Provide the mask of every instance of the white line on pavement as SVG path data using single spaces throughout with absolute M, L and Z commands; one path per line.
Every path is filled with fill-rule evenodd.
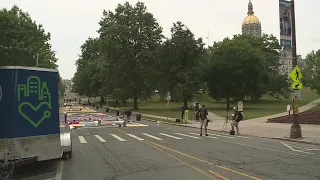
M 143 140 L 145 140 L 132 134 L 126 134 L 129 136 L 136 139 L 141 141 Z
M 311 151 L 320 151 L 320 149 L 315 148 L 313 149 L 306 149 L 304 150 Z
M 206 136 L 209 138 L 216 139 L 217 137 L 210 136 Z M 200 134 L 193 133 L 189 133 L 194 135 L 198 135 Z
M 62 180 L 63 169 L 64 165 L 64 161 L 59 161 L 58 168 L 57 166 L 56 176 L 54 180 Z
M 224 142 L 233 144 L 242 145 L 240 146 L 245 146 L 253 148 L 261 149 L 275 152 L 279 152 L 281 153 L 293 155 L 297 156 L 306 157 L 314 159 L 320 160 L 320 158 L 306 156 L 306 155 L 296 153 L 292 153 L 284 151 L 272 149 L 261 147 L 251 145 L 238 143 L 230 141 L 219 140 L 222 142 Z
M 141 133 L 144 134 L 146 136 L 153 138 L 157 140 L 164 140 L 160 138 L 146 133 Z
M 180 139 L 178 140 L 184 139 L 182 138 L 170 135 L 163 133 L 158 133 L 161 135 L 169 137 L 176 139 Z
M 197 137 L 189 135 L 178 133 L 174 133 L 182 136 L 193 138 L 196 139 L 202 139 L 199 137 Z
M 231 139 L 236 137 L 225 136 L 221 135 L 213 134 L 208 133 L 208 135 L 209 135 L 215 136 L 228 138 Z
M 87 142 L 83 136 L 79 136 L 78 138 L 79 138 L 80 143 L 87 143 Z
M 125 142 L 123 141 L 127 141 L 126 140 L 114 134 L 109 134 L 120 141 Z
M 106 142 L 102 137 L 98 135 L 93 135 L 101 142 Z
M 302 150 L 297 150 L 286 144 L 287 143 L 279 142 L 282 144 L 293 151 L 298 152 L 309 154 L 313 154 L 315 153 L 300 151 Z

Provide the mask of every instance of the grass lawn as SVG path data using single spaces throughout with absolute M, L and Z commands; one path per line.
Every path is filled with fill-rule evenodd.
M 281 100 L 274 99 L 266 96 L 258 101 L 254 101 L 246 100 L 243 102 L 244 110 L 244 119 L 250 119 L 263 116 L 284 112 L 286 111 L 286 104 L 291 103 L 291 99 L 287 102 L 285 99 Z M 181 103 L 170 102 L 167 110 L 167 101 L 160 101 L 159 95 L 155 95 L 153 98 L 147 101 L 138 101 L 139 112 L 142 113 L 158 115 L 167 117 L 180 118 L 180 108 L 183 104 Z M 196 100 L 201 103 L 206 103 L 208 110 L 220 116 L 226 117 L 226 101 L 217 102 L 213 100 L 206 94 L 200 94 L 195 96 Z M 320 95 L 318 95 L 314 92 L 307 88 L 302 88 L 302 98 L 299 102 L 299 106 L 302 106 L 316 99 L 320 99 Z M 116 107 L 126 109 L 132 108 L 133 102 L 132 100 L 128 100 L 126 107 L 121 104 Z M 236 106 L 237 102 L 231 102 L 230 107 Z M 109 106 L 113 106 L 113 102 L 109 102 Z M 193 115 L 193 109 L 188 116 Z M 192 102 L 190 101 L 188 104 L 190 107 Z

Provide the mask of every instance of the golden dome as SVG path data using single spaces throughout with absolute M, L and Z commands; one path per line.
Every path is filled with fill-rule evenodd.
M 252 14 L 253 15 L 248 15 L 244 20 L 242 24 L 244 25 L 247 24 L 260 24 L 260 22 L 258 18 L 254 15 Z

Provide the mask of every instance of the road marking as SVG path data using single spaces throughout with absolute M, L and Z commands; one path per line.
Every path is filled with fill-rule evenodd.
M 176 139 L 180 139 L 178 140 L 184 139 L 182 138 L 170 135 L 163 133 L 158 133 L 161 135 L 169 137 Z
M 106 142 L 102 137 L 98 135 L 93 135 L 101 142 Z
M 238 171 L 234 170 L 221 166 L 215 165 L 215 164 L 205 160 L 200 159 L 195 157 L 178 151 L 165 146 L 163 146 L 159 144 L 155 143 L 151 141 L 146 140 L 146 141 L 142 143 L 144 143 L 148 144 L 148 143 L 171 151 L 190 158 L 196 160 L 200 162 L 207 163 L 208 165 L 215 166 L 221 168 L 223 168 L 225 170 L 236 173 L 236 174 L 245 175 L 250 178 L 256 180 L 263 180 L 261 179 L 253 176 L 247 175 L 249 174 L 242 173 Z M 125 132 L 125 131 L 118 129 L 116 129 L 120 132 L 124 134 Z M 204 171 L 203 175 L 205 173 Z M 210 177 L 209 175 L 208 177 Z M 213 178 L 212 176 L 211 178 Z
M 293 151 L 298 152 L 310 154 L 314 154 L 315 153 L 300 151 L 302 150 L 297 150 L 286 144 L 287 143 L 279 142 L 282 144 Z
M 213 134 L 208 133 L 208 135 L 216 136 L 221 137 L 230 138 L 231 139 L 236 137 L 225 136 L 221 135 Z
M 178 133 L 174 133 L 182 136 L 193 138 L 196 139 L 202 139 L 199 137 L 197 137 L 189 135 Z
M 54 180 L 62 180 L 63 169 L 64 165 L 64 161 L 59 161 L 58 168 L 57 166 L 56 176 Z
M 132 134 L 127 134 L 127 135 L 140 141 L 145 140 Z
M 153 136 L 149 134 L 145 133 L 141 133 L 144 134 L 146 136 L 153 138 L 157 140 L 164 140 L 158 137 L 154 136 Z
M 120 141 L 125 142 L 123 141 L 127 141 L 126 140 L 114 134 L 109 134 Z
M 145 142 L 142 142 L 152 147 L 165 154 L 175 159 L 181 163 L 193 169 L 206 176 L 210 178 L 211 179 L 216 180 L 215 178 L 211 176 L 203 170 L 192 165 L 182 160 L 177 157 L 172 155 L 157 147 L 149 143 L 148 144 L 145 140 Z
M 87 142 L 83 136 L 78 136 L 80 143 L 87 143 Z
M 232 169 L 227 168 L 227 167 L 216 165 L 215 164 L 205 160 L 200 159 L 190 155 L 184 153 L 170 148 L 162 145 L 160 145 L 156 143 L 149 141 L 146 140 L 146 142 L 150 143 L 163 148 L 179 154 L 183 155 L 192 159 L 198 160 L 198 161 L 209 164 L 210 165 L 215 166 L 228 171 L 241 175 L 248 177 L 255 180 L 262 180 L 262 179 L 252 176 L 249 175 Z
M 215 175 L 224 180 L 229 180 L 229 179 L 211 170 L 209 170 L 209 172 Z
M 314 148 L 316 149 L 306 149 L 304 150 L 311 151 L 320 151 L 320 149 Z
M 206 136 L 206 137 L 214 139 L 218 138 L 216 137 L 210 136 Z M 190 134 L 197 135 L 199 134 L 194 133 L 190 133 Z

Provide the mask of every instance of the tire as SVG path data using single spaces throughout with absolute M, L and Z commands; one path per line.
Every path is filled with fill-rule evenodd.
M 63 158 L 65 159 L 63 160 L 68 160 L 72 158 L 72 151 L 68 152 L 65 153 Z

